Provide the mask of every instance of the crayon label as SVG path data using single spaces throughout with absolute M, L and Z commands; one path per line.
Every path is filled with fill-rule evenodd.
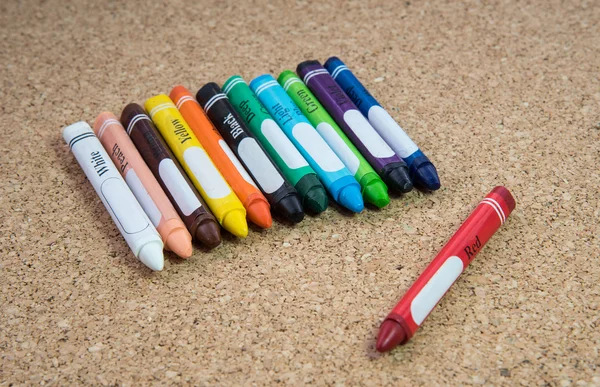
M 296 169 L 308 166 L 307 162 L 286 136 L 277 124 L 272 119 L 265 119 L 261 125 L 261 132 L 266 138 L 281 158 L 290 169 Z
M 458 256 L 451 256 L 445 261 L 412 301 L 410 307 L 413 320 L 417 325 L 421 324 L 456 280 L 462 272 L 464 268 L 463 262 Z
M 217 199 L 225 197 L 231 194 L 231 190 L 218 170 L 217 170 L 212 161 L 203 149 L 194 145 L 185 150 L 182 156 L 191 172 L 205 191 L 206 195 L 212 199 Z
M 184 215 L 188 216 L 201 206 L 200 202 L 183 176 L 182 176 L 180 171 L 172 160 L 167 158 L 162 160 L 159 165 L 159 174 L 163 182 L 179 208 Z
M 392 157 L 396 154 L 381 137 L 377 133 L 363 115 L 357 109 L 352 109 L 344 112 L 344 120 L 371 154 L 375 157 L 380 158 L 387 158 Z
M 340 160 L 314 128 L 309 124 L 301 122 L 295 125 L 292 130 L 293 135 L 301 145 L 310 155 L 319 166 L 326 172 L 334 172 L 344 168 L 344 166 Z
M 234 166 L 245 181 L 253 186 L 258 189 L 252 179 L 231 149 L 223 139 L 219 139 L 218 143 Z M 238 149 L 239 152 L 239 146 Z
M 264 192 L 268 194 L 274 192 L 284 184 L 284 180 L 280 174 L 275 168 L 272 163 L 258 144 L 255 139 L 248 137 L 241 141 L 238 147 L 238 152 L 240 157 L 244 162 L 259 184 Z
M 321 122 L 316 128 L 319 133 L 342 161 L 347 168 L 348 168 L 352 175 L 355 175 L 359 167 L 360 162 L 356 156 L 331 125 L 325 122 Z
M 386 110 L 379 106 L 372 106 L 368 112 L 368 119 L 373 126 L 378 132 L 400 157 L 407 158 L 419 149 L 418 147 L 403 130 L 399 125 L 389 114 Z
M 130 190 L 120 178 L 112 178 L 105 179 L 100 188 L 102 194 L 108 207 L 121 227 L 124 233 L 129 234 L 134 234 L 142 231 L 148 227 L 147 218 L 141 211 L 140 206 L 135 203 L 135 198 L 131 195 L 122 195 L 122 193 Z
M 154 226 L 157 227 L 161 219 L 162 214 L 158 209 L 156 205 L 153 201 L 151 197 L 143 185 L 141 181 L 133 169 L 130 169 L 125 178 L 127 184 L 133 193 L 135 197 L 143 209 Z

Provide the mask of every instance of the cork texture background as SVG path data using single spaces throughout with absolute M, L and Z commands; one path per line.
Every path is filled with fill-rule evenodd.
M 0 371 L 0 386 L 83 384 L 120 385 L 442 385 L 455 384 L 600 386 L 600 175 L 600 8 L 595 1 L 363 1 L 359 2 L 111 1 L 8 0 L 0 3 Z M 229 239 L 210 253 L 197 248 L 188 261 L 168 257 L 164 272 L 152 273 L 134 258 L 61 137 L 62 127 L 79 120 L 91 121 L 104 109 L 118 114 L 127 102 L 139 102 L 181 83 L 194 92 L 207 81 L 224 82 L 230 75 L 240 74 L 248 80 L 265 72 L 278 73 L 310 58 L 323 61 L 334 54 L 342 58 L 436 164 L 444 187 L 434 194 L 411 193 L 394 199 L 389 207 L 351 216 L 336 206 L 293 227 L 277 223 L 268 231 L 253 229 L 246 240 Z M 409 344 L 383 356 L 374 351 L 375 337 L 379 323 L 484 195 L 499 183 L 512 189 L 518 208 L 441 302 Z

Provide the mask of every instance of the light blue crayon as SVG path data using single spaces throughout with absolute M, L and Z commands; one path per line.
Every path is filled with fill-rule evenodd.
M 251 81 L 249 86 L 290 140 L 308 162 L 332 197 L 343 206 L 354 212 L 362 212 L 364 205 L 360 185 L 338 157 L 319 134 L 271 74 L 264 74 Z
M 432 163 L 389 114 L 367 90 L 362 84 L 338 57 L 331 57 L 325 62 L 324 66 L 334 79 L 388 144 L 405 162 L 409 168 L 411 177 L 415 186 L 425 190 L 432 191 L 440 188 L 440 181 L 436 169 Z

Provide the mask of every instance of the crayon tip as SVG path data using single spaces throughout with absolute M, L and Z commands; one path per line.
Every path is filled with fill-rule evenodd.
M 270 208 L 267 202 L 263 200 L 255 200 L 250 203 L 246 209 L 247 213 L 247 217 L 251 222 L 264 229 L 270 228 L 272 225 L 272 217 L 270 212 Z
M 414 183 L 418 188 L 423 190 L 434 191 L 439 189 L 441 185 L 436 169 L 433 164 L 429 163 L 423 163 L 414 171 L 413 178 Z
M 287 220 L 294 224 L 301 222 L 304 218 L 304 211 L 298 195 L 296 194 L 286 196 L 277 202 L 274 207 L 275 212 L 282 216 Z
M 326 192 L 322 186 L 315 186 L 308 191 L 305 196 L 303 202 L 304 207 L 308 209 L 315 214 L 318 214 L 326 210 L 328 206 L 328 198 Z
M 338 198 L 338 202 L 343 206 L 352 211 L 356 213 L 360 213 L 364 208 L 364 203 L 360 189 L 358 184 L 353 184 L 347 186 L 343 188 L 339 194 Z
M 396 167 L 391 169 L 386 173 L 382 177 L 384 181 L 389 187 L 402 193 L 406 193 L 412 190 L 413 185 L 410 179 L 408 167 L 405 165 L 399 165 Z
M 163 248 L 162 243 L 153 242 L 149 242 L 144 245 L 140 250 L 138 256 L 139 260 L 152 270 L 157 271 L 161 271 L 164 266 L 164 261 Z
M 382 352 L 386 352 L 391 350 L 397 346 L 405 340 L 406 334 L 404 330 L 401 325 L 397 322 L 393 320 L 385 320 L 382 324 L 380 328 L 376 344 L 377 351 Z
M 192 247 L 191 236 L 187 230 L 182 228 L 178 228 L 171 232 L 167 237 L 165 242 L 165 246 L 167 250 L 171 251 L 181 258 L 188 258 L 192 255 L 193 249 Z
M 201 242 L 205 246 L 210 249 L 217 247 L 221 242 L 220 227 L 216 222 L 210 219 L 201 223 L 197 228 L 195 234 L 195 239 Z
M 379 208 L 382 208 L 386 206 L 390 203 L 390 199 L 387 191 L 387 186 L 378 178 L 369 182 L 363 189 L 363 196 L 366 201 L 374 205 Z
M 222 221 L 222 226 L 228 231 L 232 234 L 240 238 L 245 238 L 248 234 L 248 228 L 246 220 L 244 211 L 238 209 L 234 209 L 227 213 L 224 217 Z

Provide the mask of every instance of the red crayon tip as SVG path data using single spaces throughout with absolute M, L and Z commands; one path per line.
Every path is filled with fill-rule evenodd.
M 383 322 L 380 328 L 377 341 L 376 346 L 377 351 L 382 352 L 386 352 L 391 350 L 403 342 L 406 336 L 406 333 L 403 327 L 397 322 L 393 320 L 388 319 Z

